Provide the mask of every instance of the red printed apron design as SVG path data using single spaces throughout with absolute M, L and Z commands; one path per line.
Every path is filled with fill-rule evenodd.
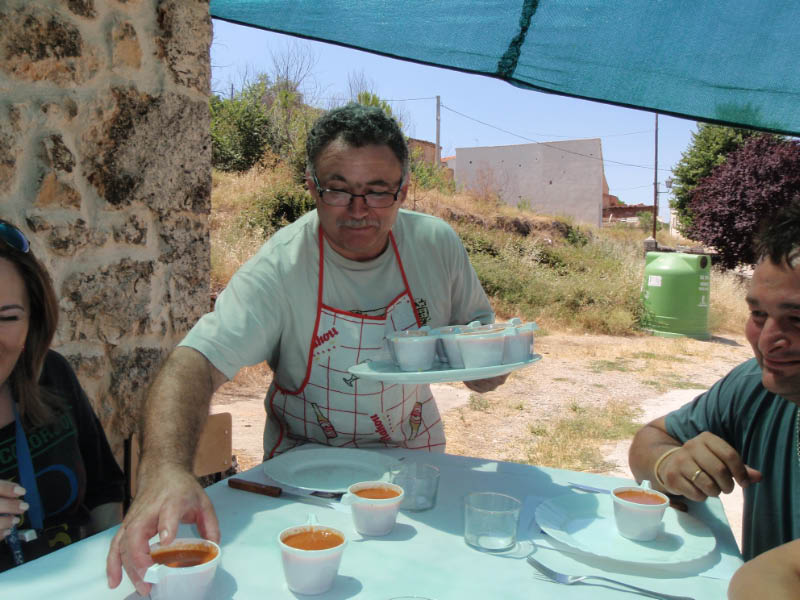
M 403 282 L 403 292 L 393 299 L 383 317 L 364 316 L 323 304 L 324 258 L 323 236 L 319 232 L 319 277 L 316 322 L 310 344 L 305 380 L 297 390 L 287 390 L 276 381 L 269 402 L 270 409 L 265 434 L 265 448 L 268 458 L 307 441 L 342 447 L 401 447 L 444 451 L 444 432 L 438 410 L 428 385 L 385 384 L 381 382 L 363 380 L 349 373 L 347 368 L 365 361 L 385 357 L 384 338 L 388 332 L 419 328 L 420 322 L 394 238 L 390 232 L 390 241 Z

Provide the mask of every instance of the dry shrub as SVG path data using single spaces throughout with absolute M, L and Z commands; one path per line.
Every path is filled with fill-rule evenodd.
M 292 174 L 289 168 L 278 165 L 275 169 L 257 167 L 241 174 L 212 171 L 212 209 L 210 217 L 211 257 L 211 289 L 216 292 L 225 287 L 233 274 L 247 260 L 254 255 L 265 241 L 259 231 L 248 228 L 243 225 L 241 217 L 250 207 L 250 199 L 263 190 L 286 185 L 292 181 Z
M 712 268 L 711 277 L 709 319 L 709 331 L 742 333 L 749 313 L 745 299 L 749 279 L 734 271 L 723 271 Z

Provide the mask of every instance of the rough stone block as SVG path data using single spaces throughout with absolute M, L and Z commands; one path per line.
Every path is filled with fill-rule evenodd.
M 140 201 L 162 216 L 176 210 L 190 210 L 204 214 L 210 213 L 210 173 L 208 169 L 198 169 L 189 161 L 196 157 L 199 164 L 210 164 L 210 138 L 207 125 L 210 121 L 207 101 L 194 101 L 176 94 L 152 96 L 131 88 L 114 88 L 95 108 L 102 116 L 102 123 L 86 131 L 82 139 L 80 154 L 86 158 L 83 167 L 88 179 L 106 201 L 116 207 L 125 207 Z
M 116 69 L 119 68 L 126 68 L 139 69 L 141 66 L 142 52 L 141 47 L 137 38 L 136 30 L 130 22 L 116 24 L 111 32 L 112 67 Z
M 159 3 L 157 16 L 159 27 L 156 42 L 160 58 L 164 59 L 175 83 L 195 89 L 204 94 L 210 93 L 210 71 L 209 48 L 212 29 L 207 0 L 167 0 Z
M 14 78 L 30 81 L 47 81 L 60 85 L 85 83 L 96 74 L 100 66 L 96 49 L 86 47 L 79 28 L 54 10 L 31 3 L 21 9 L 0 11 L 0 22 L 4 23 L 0 31 L 0 55 L 4 56 L 0 64 L 0 70 Z
M 118 348 L 110 352 L 111 371 L 110 384 L 108 391 L 110 403 L 115 407 L 108 424 L 115 435 L 115 439 L 120 441 L 138 429 L 141 412 L 147 390 L 171 349 L 146 347 Z
M 151 261 L 136 261 L 126 258 L 114 264 L 70 274 L 62 283 L 60 295 L 69 299 L 71 304 L 63 313 L 65 341 L 98 340 L 111 345 L 119 345 L 124 340 L 151 333 L 150 320 L 150 297 L 153 266 Z
M 34 202 L 34 206 L 38 208 L 56 207 L 78 209 L 81 204 L 81 197 L 78 191 L 68 183 L 59 181 L 58 176 L 55 172 L 50 172 L 43 178 Z

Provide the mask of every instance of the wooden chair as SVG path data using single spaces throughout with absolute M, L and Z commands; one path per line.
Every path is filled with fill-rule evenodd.
M 204 429 L 198 441 L 194 462 L 194 473 L 198 478 L 210 475 L 220 475 L 232 467 L 232 413 L 224 412 L 209 415 Z M 140 455 L 140 449 L 138 441 L 138 435 L 135 433 L 124 442 L 124 463 L 123 468 L 125 476 L 125 494 L 122 511 L 126 512 L 136 492 L 136 485 Z

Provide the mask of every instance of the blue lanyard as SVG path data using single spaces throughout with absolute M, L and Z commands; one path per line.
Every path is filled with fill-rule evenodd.
M 27 440 L 16 405 L 12 398 L 12 406 L 15 418 L 16 440 L 16 452 L 21 486 L 27 491 L 24 497 L 29 506 L 28 516 L 34 529 L 41 531 L 43 527 L 43 510 L 33 466 L 32 458 Z

